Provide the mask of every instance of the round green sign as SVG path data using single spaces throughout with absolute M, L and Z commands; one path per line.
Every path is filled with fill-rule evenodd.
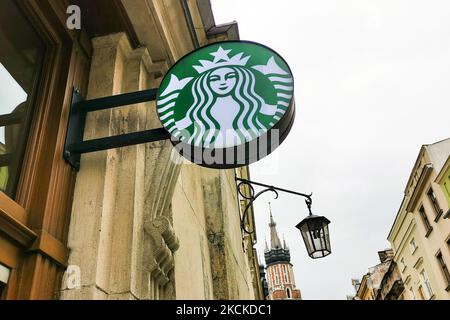
M 173 143 L 181 154 L 193 162 L 207 167 L 224 168 L 231 168 L 249 164 L 260 159 L 271 152 L 284 140 L 292 125 L 295 113 L 293 100 L 294 80 L 289 67 L 282 57 L 270 48 L 253 42 L 239 41 L 226 41 L 212 44 L 193 51 L 178 61 L 167 73 L 161 83 L 157 99 L 157 112 L 164 128 L 170 132 Z

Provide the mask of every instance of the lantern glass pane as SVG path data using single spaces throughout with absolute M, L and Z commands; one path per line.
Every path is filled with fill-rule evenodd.
M 307 247 L 308 254 L 314 250 L 313 247 L 313 241 L 310 233 L 308 228 L 308 224 L 306 222 L 301 228 L 301 233 L 305 243 L 306 249 Z
M 326 249 L 331 252 L 331 247 L 329 233 L 329 228 L 327 223 L 324 227 L 324 233 L 326 244 Z
M 300 229 L 309 256 L 313 258 L 319 258 L 324 257 L 331 253 L 331 250 L 328 225 L 329 221 L 325 217 L 315 216 L 310 216 L 304 220 L 296 227 Z

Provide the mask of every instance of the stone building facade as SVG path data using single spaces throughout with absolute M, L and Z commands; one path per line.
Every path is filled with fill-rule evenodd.
M 352 283 L 355 288 L 356 294 L 353 299 L 356 300 L 376 300 L 378 293 L 381 289 L 382 284 L 385 276 L 389 269 L 392 264 L 394 254 L 392 249 L 387 249 L 382 251 L 378 252 L 380 263 L 374 266 L 370 267 L 367 273 L 363 276 L 361 280 L 352 279 Z
M 404 285 L 402 280 L 400 271 L 395 261 L 391 260 L 389 267 L 385 273 L 382 279 L 378 291 L 377 289 L 376 300 L 403 300 L 404 298 L 403 294 L 404 290 Z
M 240 225 L 242 212 L 247 200 L 238 198 L 235 177 L 249 177 L 248 167 L 232 170 L 212 170 L 186 163 L 174 154 L 169 140 L 86 154 L 82 156 L 78 174 L 63 160 L 62 155 L 73 87 L 78 88 L 83 96 L 89 99 L 148 89 L 157 87 L 168 68 L 185 54 L 203 45 L 220 40 L 239 39 L 237 23 L 216 26 L 209 0 L 42 0 L 5 0 L 9 7 L 3 9 L 20 11 L 24 22 L 39 30 L 39 35 L 48 48 L 36 90 L 32 92 L 34 112 L 27 128 L 30 132 L 18 176 L 17 193 L 9 195 L 0 192 L 0 298 L 12 299 L 264 299 L 255 247 L 256 235 L 243 235 Z M 86 122 L 84 140 L 161 127 L 152 102 L 90 113 Z M 82 10 L 81 30 L 68 30 L 66 23 L 68 5 L 77 5 Z M 254 224 L 252 209 L 245 223 Z M 0 121 L 14 118 L 0 115 Z
M 402 203 L 388 237 L 395 253 L 394 260 L 398 266 L 405 286 L 404 298 L 412 300 L 419 299 L 441 299 L 446 300 L 450 299 L 450 274 L 448 270 L 450 263 L 450 220 L 446 214 L 449 209 L 444 182 L 447 178 L 450 149 L 450 139 L 422 146 L 406 186 Z
M 404 193 L 403 199 L 388 236 L 388 240 L 391 244 L 393 252 L 393 258 L 387 267 L 383 267 L 382 277 L 375 283 L 370 272 L 354 285 L 357 292 L 355 299 L 408 300 L 450 300 L 450 272 L 448 268 L 450 264 L 450 226 L 449 213 L 450 149 L 450 138 L 431 144 L 422 146 L 408 180 Z

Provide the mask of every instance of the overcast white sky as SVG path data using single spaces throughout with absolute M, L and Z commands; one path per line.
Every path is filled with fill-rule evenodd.
M 386 239 L 402 199 L 404 187 L 421 146 L 450 137 L 450 1 L 446 0 L 334 0 L 211 0 L 217 24 L 237 20 L 241 39 L 260 42 L 274 49 L 286 59 L 294 73 L 296 84 L 296 122 L 287 140 L 270 156 L 251 166 L 252 179 L 303 192 L 314 192 L 314 214 L 324 215 L 332 221 L 330 228 L 333 253 L 324 259 L 312 260 L 307 256 L 305 246 L 295 225 L 308 213 L 302 198 L 285 194 L 271 202 L 279 233 L 284 235 L 290 247 L 297 282 L 304 299 L 345 299 L 347 294 L 352 294 L 351 277 L 360 277 L 367 272 L 367 268 L 378 263 L 377 251 L 390 246 Z M 262 257 L 264 238 L 268 233 L 268 214 L 267 203 L 272 197 L 267 194 L 255 204 L 259 240 L 257 247 Z

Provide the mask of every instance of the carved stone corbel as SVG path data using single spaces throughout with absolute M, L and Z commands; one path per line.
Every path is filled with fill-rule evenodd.
M 170 282 L 173 278 L 172 272 L 174 268 L 174 253 L 179 247 L 179 241 L 175 234 L 171 223 L 167 217 L 163 216 L 159 216 L 154 219 L 147 222 L 144 227 L 145 232 L 147 236 L 146 239 L 146 246 L 148 246 L 149 250 L 147 250 L 146 262 L 146 268 L 152 277 L 160 286 L 164 286 Z

